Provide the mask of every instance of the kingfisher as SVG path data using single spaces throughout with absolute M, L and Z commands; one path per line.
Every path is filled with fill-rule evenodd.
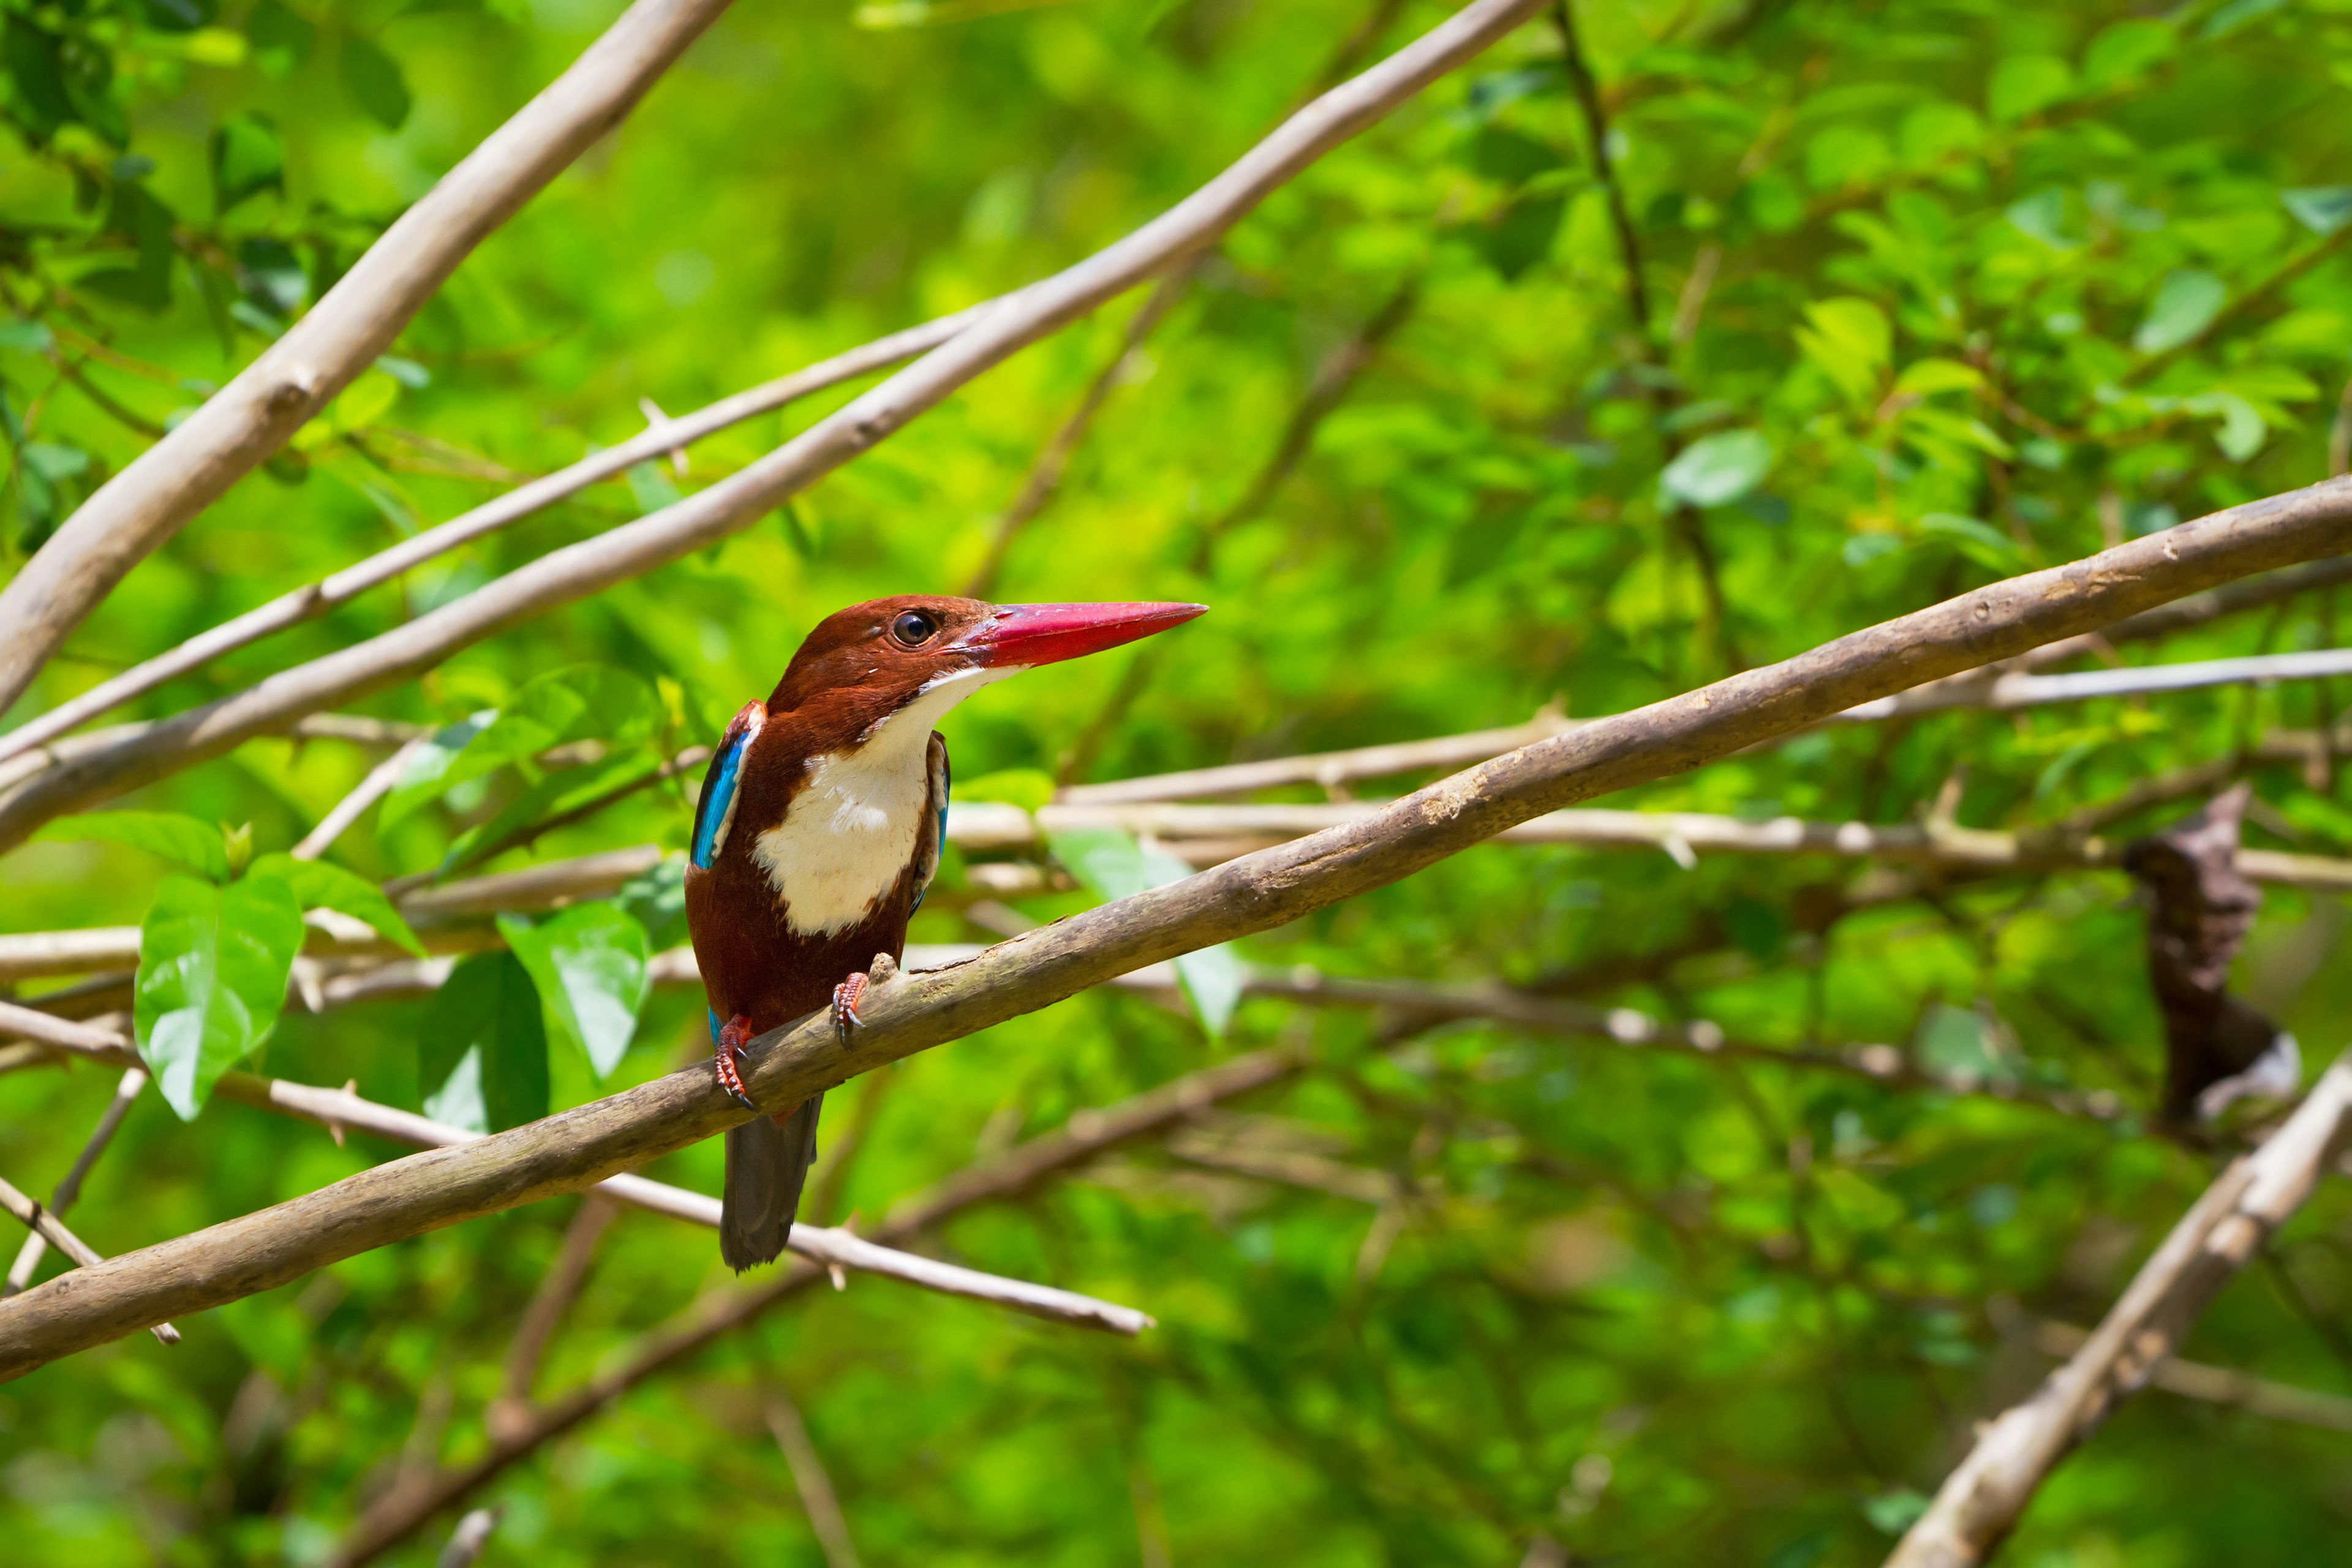
M 1103 650 L 1161 632 L 1203 613 L 1205 605 L 1178 603 L 993 605 L 960 597 L 900 595 L 853 605 L 826 617 L 806 637 L 767 700 L 748 702 L 729 724 L 711 757 L 696 808 L 684 891 L 690 938 L 706 991 L 719 1085 L 749 1110 L 738 1060 L 754 1037 L 824 1007 L 845 1044 L 867 985 L 896 970 L 909 921 L 938 869 L 944 844 L 950 775 L 945 742 L 933 726 L 974 691 L 1029 668 Z M 772 1261 L 784 1247 L 815 1148 L 821 1094 L 733 1128 L 727 1133 L 721 1257 L 735 1271 Z

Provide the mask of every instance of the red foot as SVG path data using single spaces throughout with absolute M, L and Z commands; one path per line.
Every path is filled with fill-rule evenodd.
M 750 1022 L 744 1016 L 735 1015 L 721 1029 L 717 1040 L 715 1062 L 716 1077 L 721 1088 L 746 1109 L 757 1109 L 746 1092 L 735 1060 L 745 1049 L 751 1036 Z
M 871 983 L 866 973 L 853 973 L 833 991 L 832 1015 L 837 1039 L 845 1049 L 851 1030 L 859 1021 L 856 1008 Z

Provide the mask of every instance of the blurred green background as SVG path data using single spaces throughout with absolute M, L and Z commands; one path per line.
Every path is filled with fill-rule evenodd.
M 1160 1326 L 1129 1343 L 865 1279 L 786 1304 L 501 1476 L 488 1563 L 824 1562 L 761 1410 L 778 1388 L 800 1405 L 866 1563 L 1874 1563 L 1985 1417 L 2047 1366 L 2005 1323 L 2095 1321 L 2219 1159 L 2148 1129 L 2163 1054 L 2129 883 L 2116 874 L 1940 877 L 1833 860 L 1501 846 L 1240 945 L 1251 963 L 1444 982 L 1494 981 L 1696 1019 L 1764 1044 L 1892 1042 L 1929 1063 L 2118 1096 L 2113 1121 L 1805 1070 L 1252 998 L 1220 1034 L 1143 996 L 1093 994 L 923 1056 L 832 1097 L 834 1221 L 1211 1061 L 1280 1041 L 1318 1063 L 1205 1130 L 1291 1159 L 1287 1182 L 1143 1143 L 938 1233 L 943 1256 L 1141 1306 Z M 1171 637 L 993 689 L 946 721 L 958 774 L 1007 797 L 1083 781 L 1627 709 L 2009 575 L 2340 470 L 2352 328 L 2352 4 L 1588 0 L 1577 8 L 1634 268 L 1549 14 L 1313 168 L 1233 233 L 1122 370 L 1052 503 L 1013 541 L 992 597 L 1202 599 L 1214 613 Z M 602 142 L 483 247 L 335 409 L 130 576 L 49 667 L 17 721 L 234 614 L 670 415 L 1041 276 L 1116 239 L 1211 176 L 1349 59 L 1399 47 L 1445 12 L 1380 0 L 738 6 Z M 8 564 L 318 297 L 391 218 L 566 65 L 618 12 L 604 0 L 5 0 L 0 267 Z M 577 1204 L 564 1199 L 424 1237 L 187 1322 L 176 1350 L 137 1335 L 0 1387 L 0 1516 L 13 1563 L 317 1563 L 401 1468 L 477 1457 L 509 1338 Z M 665 742 L 708 742 L 824 613 L 879 594 L 963 588 L 1039 449 L 1120 349 L 1139 294 L 1029 350 L 739 538 L 475 647 L 362 710 L 442 724 L 577 664 L 627 670 L 666 697 Z M 1962 825 L 2026 828 L 2337 714 L 2338 689 L 2291 683 L 1824 731 L 1600 805 L 1899 823 L 1950 795 Z M 2152 1393 L 2129 1405 L 2042 1492 L 2004 1561 L 2042 1568 L 2325 1562 L 2352 1520 L 2352 1436 Z M 90 1178 L 75 1228 L 118 1253 L 304 1193 L 399 1151 L 220 1101 L 184 1124 L 151 1092 Z M 365 637 L 730 472 L 851 395 L 842 388 L 644 468 L 134 704 L 161 715 Z M 2197 1330 L 2189 1354 L 2326 1392 L 2352 1392 L 2352 1201 L 2329 1187 Z M 709 1233 L 624 1212 L 548 1355 L 542 1394 L 574 1385 L 724 1275 Z M 251 827 L 256 850 L 288 848 L 382 756 L 345 742 L 258 741 L 122 803 Z M 2346 1044 L 2352 964 L 2343 900 L 2270 889 L 2239 983 L 2323 1064 Z M 415 1108 L 425 1002 L 288 1011 L 255 1066 Z M 0 928 L 137 924 L 169 867 L 125 845 L 43 842 L 0 858 Z M 0 1174 L 44 1194 L 71 1162 L 115 1075 L 82 1066 L 0 1076 Z M 373 879 L 425 870 L 522 786 L 514 775 L 341 837 L 331 858 Z M 2343 769 L 2242 762 L 2261 799 L 2250 843 L 2352 855 Z M 2128 652 L 2167 661 L 2339 645 L 2336 595 L 2316 593 Z M 705 1049 L 699 995 L 656 991 L 612 1081 L 556 1048 L 553 1102 L 576 1104 Z M 687 837 L 692 776 L 551 833 L 492 868 Z M 958 855 L 914 940 L 982 942 Z M 651 1174 L 715 1192 L 716 1145 L 663 1160 Z M 1038 920 L 1093 902 L 1084 888 L 1018 900 Z M 2121 820 L 2129 834 L 2185 812 L 2189 796 Z M 447 1516 L 392 1558 L 431 1562 Z

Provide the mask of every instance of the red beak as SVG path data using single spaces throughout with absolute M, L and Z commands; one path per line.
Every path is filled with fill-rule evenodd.
M 978 655 L 980 664 L 989 667 L 1031 667 L 1065 660 L 1104 650 L 1163 631 L 1205 613 L 1207 605 L 1181 603 L 1024 604 L 1001 606 L 957 645 Z

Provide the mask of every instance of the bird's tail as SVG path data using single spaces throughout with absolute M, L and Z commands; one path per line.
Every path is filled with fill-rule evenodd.
M 726 1136 L 726 1170 L 720 1230 L 722 1258 L 735 1271 L 772 1262 L 784 1248 L 809 1169 L 816 1155 L 816 1134 L 822 1100 L 820 1093 L 777 1117 L 761 1116 L 730 1130 Z

